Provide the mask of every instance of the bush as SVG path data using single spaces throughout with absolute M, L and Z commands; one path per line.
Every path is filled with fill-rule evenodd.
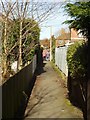
M 78 42 L 77 42 L 69 47 L 67 53 L 67 57 L 68 67 L 70 75 L 73 79 L 79 78 L 83 78 L 86 77 L 87 69 L 87 44 L 84 42 L 80 42 L 82 41 Z

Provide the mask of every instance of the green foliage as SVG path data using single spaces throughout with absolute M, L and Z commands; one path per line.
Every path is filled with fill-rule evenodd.
M 54 36 L 52 36 L 52 61 L 55 62 L 55 51 L 56 43 L 55 45 L 56 41 L 56 40 Z
M 76 43 L 72 45 L 68 48 L 67 57 L 68 67 L 70 74 L 71 77 L 74 78 L 81 78 L 86 77 L 87 69 L 87 55 L 86 57 L 87 53 L 87 47 L 86 43 L 82 42 L 76 42 Z
M 40 29 L 38 24 L 35 20 L 29 19 L 23 19 L 22 30 L 23 28 L 22 33 L 22 37 L 23 35 L 22 42 L 22 55 L 23 65 L 27 62 L 31 60 L 33 55 L 34 55 L 34 50 L 35 52 L 34 48 L 35 44 L 37 44 L 39 40 L 40 33 Z M 11 26 L 9 30 L 10 31 L 9 33 L 8 40 L 8 44 L 9 48 L 12 48 L 13 47 L 15 43 L 19 41 L 20 33 L 20 21 L 21 20 L 17 19 L 13 21 L 12 22 Z M 16 60 L 18 60 L 19 47 L 18 45 L 11 51 L 10 56 L 10 58 L 12 62 Z
M 62 79 L 63 80 L 66 82 L 67 79 L 64 73 L 61 71 L 60 70 L 52 61 L 51 64 L 53 68 L 58 74 Z
M 87 34 L 89 34 L 88 30 L 89 32 L 90 20 L 90 1 L 88 2 L 76 2 L 73 4 L 69 3 L 65 6 L 65 10 L 66 10 L 69 16 L 71 16 L 71 20 L 68 20 L 63 23 L 65 23 L 70 25 L 70 28 L 74 28 L 78 30 L 80 29 L 83 34 L 83 35 L 88 36 L 90 36 Z
M 32 19 L 25 19 L 23 20 L 23 28 L 25 29 L 22 32 L 25 33 L 25 31 L 27 31 L 28 30 L 28 35 L 25 36 L 27 37 L 27 41 L 25 42 L 25 45 L 27 45 L 30 44 L 31 42 L 33 40 L 36 45 L 39 42 L 40 30 L 38 23 L 35 20 L 32 20 Z M 25 26 L 27 26 L 26 28 Z M 28 25 L 29 24 L 29 25 Z M 24 27 L 25 27 L 25 28 Z

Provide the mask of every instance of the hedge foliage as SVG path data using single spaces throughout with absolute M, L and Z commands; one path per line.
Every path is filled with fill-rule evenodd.
M 82 78 L 86 77 L 87 71 L 87 44 L 84 42 L 78 41 L 80 42 L 77 42 L 68 47 L 67 56 L 68 67 L 70 75 L 73 79 L 76 78 Z

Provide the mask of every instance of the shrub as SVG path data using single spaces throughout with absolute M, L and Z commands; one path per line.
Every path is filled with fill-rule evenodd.
M 70 75 L 73 79 L 76 78 L 82 78 L 86 77 L 87 69 L 87 44 L 84 42 L 79 41 L 79 42 L 74 43 L 73 45 L 69 46 L 67 53 L 67 57 L 68 67 Z

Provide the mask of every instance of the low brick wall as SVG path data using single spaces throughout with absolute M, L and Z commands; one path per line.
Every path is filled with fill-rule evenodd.
M 36 67 L 36 57 L 35 55 L 31 63 L 24 68 L 8 80 L 2 85 L 2 118 L 13 118 L 14 116 L 17 112 L 20 106 L 24 99 L 26 99 L 26 97 L 25 93 L 27 89 L 29 86 L 30 82 L 32 82 L 32 78 L 34 74 Z

